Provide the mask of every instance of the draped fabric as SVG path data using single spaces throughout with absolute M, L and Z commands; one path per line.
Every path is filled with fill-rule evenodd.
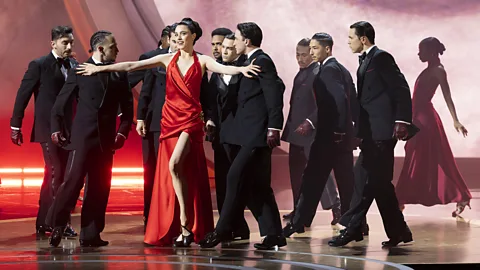
M 400 204 L 421 204 L 427 206 L 457 202 L 469 201 L 472 197 L 461 174 L 458 169 L 446 135 L 442 122 L 431 101 L 438 86 L 427 73 L 426 70 L 419 77 L 415 85 L 412 101 L 413 115 L 413 123 L 420 128 L 420 132 L 406 143 L 405 148 L 406 154 L 403 168 L 396 187 L 396 192 L 398 200 Z
M 157 167 L 148 222 L 144 242 L 153 245 L 171 245 L 173 241 L 181 232 L 178 201 L 175 194 L 169 167 L 169 161 L 182 131 L 188 133 L 190 138 L 188 152 L 183 162 L 184 166 L 181 173 L 186 180 L 187 195 L 186 204 L 189 222 L 193 224 L 193 231 L 197 244 L 209 232 L 214 229 L 212 208 L 207 166 L 203 145 L 204 134 L 203 129 L 202 110 L 200 102 L 200 87 L 202 79 L 202 70 L 196 54 L 194 53 L 194 62 L 183 78 L 176 63 L 180 54 L 178 51 L 167 68 L 166 99 L 162 112 L 160 144 Z

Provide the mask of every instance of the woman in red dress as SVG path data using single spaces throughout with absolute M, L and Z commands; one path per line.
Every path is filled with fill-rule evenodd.
M 245 67 L 224 66 L 216 62 L 213 58 L 203 55 L 198 55 L 193 49 L 193 44 L 202 36 L 202 31 L 198 23 L 188 18 L 184 18 L 175 29 L 175 37 L 177 41 L 178 49 L 177 53 L 160 55 L 146 60 L 131 62 L 126 62 L 103 66 L 98 66 L 86 64 L 80 65 L 77 73 L 87 75 L 105 71 L 131 71 L 161 66 L 166 68 L 166 97 L 162 112 L 160 144 L 156 174 L 151 204 L 144 242 L 153 245 L 173 245 L 177 247 L 188 247 L 194 241 L 198 243 L 206 234 L 214 229 L 212 208 L 206 161 L 203 147 L 204 127 L 202 108 L 200 102 L 200 89 L 203 73 L 207 70 L 218 73 L 233 75 L 243 73 L 246 77 L 251 77 L 250 73 L 257 74 L 259 67 L 252 64 Z M 207 130 L 211 130 L 215 126 L 209 119 L 206 124 Z
M 420 128 L 420 132 L 405 144 L 406 153 L 404 165 L 396 187 L 396 192 L 401 209 L 403 210 L 405 204 L 421 204 L 427 206 L 431 206 L 439 204 L 457 203 L 456 209 L 452 214 L 453 218 L 462 213 L 472 197 L 467 186 L 458 169 L 440 118 L 433 106 L 431 100 L 438 86 L 440 85 L 448 108 L 453 119 L 455 129 L 466 137 L 468 132 L 458 119 L 447 79 L 446 72 L 438 57 L 445 51 L 445 46 L 436 38 L 430 37 L 420 41 L 418 54 L 421 61 L 429 63 L 416 80 L 412 101 L 413 113 L 413 123 Z

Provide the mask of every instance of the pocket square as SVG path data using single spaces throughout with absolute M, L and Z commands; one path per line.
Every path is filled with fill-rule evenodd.
M 374 70 L 373 68 L 368 70 L 365 72 L 370 72 Z

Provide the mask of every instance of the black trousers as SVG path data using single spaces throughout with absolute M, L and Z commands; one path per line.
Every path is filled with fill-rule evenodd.
M 44 226 L 46 222 L 47 214 L 53 202 L 58 189 L 63 182 L 68 158 L 68 151 L 52 143 L 52 141 L 49 141 L 41 144 L 45 165 L 45 169 L 43 181 L 41 186 L 39 202 L 39 208 L 37 214 L 36 227 Z
M 393 178 L 394 160 L 394 150 L 397 140 L 380 141 L 364 140 L 360 146 L 361 152 L 358 161 L 357 171 L 364 177 L 355 178 L 364 183 L 359 183 L 359 187 L 364 184 L 362 195 L 351 208 L 342 219 L 342 224 L 346 224 L 347 229 L 354 231 L 360 230 L 362 223 L 374 199 L 375 199 L 382 218 L 385 230 L 389 239 L 399 236 L 404 232 L 406 225 L 403 215 L 399 208 L 394 186 L 392 182 Z
M 214 161 L 215 181 L 216 191 L 217 207 L 220 215 L 222 215 L 222 211 L 225 198 L 227 190 L 227 176 L 234 158 L 231 154 L 231 149 L 230 145 L 226 144 L 222 144 L 215 140 L 212 144 L 214 151 Z M 238 233 L 248 233 L 249 231 L 248 223 L 246 221 L 244 217 L 244 209 L 240 209 L 238 213 L 235 214 L 234 221 L 232 225 L 232 231 Z
M 156 171 L 158 151 L 159 147 L 159 140 L 160 132 L 147 132 L 145 137 L 142 138 L 142 152 L 143 156 L 144 180 L 144 210 L 143 215 L 148 222 L 148 217 L 151 201 L 152 194 Z
M 113 151 L 104 151 L 98 146 L 86 147 L 71 151 L 68 159 L 66 176 L 64 182 L 60 187 L 50 211 L 49 216 L 50 225 L 54 227 L 66 226 L 71 212 L 74 208 L 81 190 L 84 184 L 84 179 L 88 175 L 87 179 L 88 183 L 85 187 L 88 194 L 85 198 L 83 202 L 81 214 L 81 228 L 80 239 L 87 240 L 93 240 L 103 231 L 105 224 L 105 214 L 109 196 L 111 184 L 113 159 Z
M 303 172 L 307 163 L 310 152 L 310 146 L 301 146 L 293 144 L 290 144 L 289 149 L 289 164 L 290 178 L 292 190 L 294 201 L 294 208 L 297 203 L 300 193 Z M 335 183 L 333 178 L 330 173 L 326 185 L 321 196 L 320 202 L 324 210 L 330 210 L 335 206 L 340 205 L 340 199 L 338 195 Z
M 314 217 L 323 191 L 328 180 L 330 174 L 333 170 L 336 179 L 341 202 L 341 211 L 343 215 L 349 208 L 353 192 L 353 184 L 354 180 L 353 167 L 353 151 L 346 149 L 344 145 L 339 145 L 333 142 L 329 139 L 316 138 L 312 144 L 309 158 L 302 177 L 302 184 L 299 199 L 295 209 L 295 214 L 292 220 L 293 224 L 310 224 Z
M 260 148 L 231 145 L 231 154 L 233 161 L 227 176 L 227 181 L 226 194 L 220 217 L 217 223 L 216 231 L 221 234 L 227 234 L 232 231 L 239 212 L 244 210 L 247 205 L 259 224 L 261 236 L 271 235 L 272 236 L 282 235 L 282 229 L 280 215 L 273 191 L 271 187 L 271 156 L 272 150 L 268 147 L 258 147 Z

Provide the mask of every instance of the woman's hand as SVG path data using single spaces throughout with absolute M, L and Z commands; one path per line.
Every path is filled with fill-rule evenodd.
M 76 69 L 77 70 L 76 74 L 87 76 L 93 75 L 99 72 L 99 67 L 93 64 L 88 63 L 84 63 L 79 65 L 78 65 Z
M 241 69 L 241 72 L 245 77 L 252 78 L 252 75 L 250 74 L 258 75 L 258 71 L 259 73 L 261 71 L 260 66 L 254 64 L 255 59 L 254 58 L 250 64 L 250 65 L 243 67 L 239 68 Z
M 461 132 L 464 137 L 466 137 L 468 135 L 468 131 L 467 130 L 460 122 L 456 121 L 454 123 L 454 127 L 459 134 Z

